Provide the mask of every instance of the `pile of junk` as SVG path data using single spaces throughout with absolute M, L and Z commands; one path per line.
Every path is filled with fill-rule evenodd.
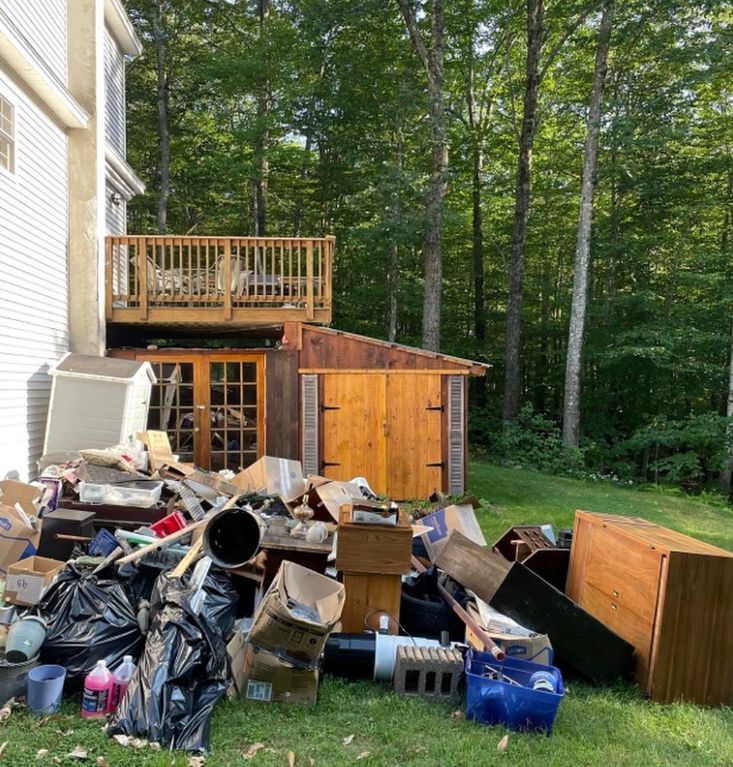
M 254 705 L 315 705 L 322 674 L 391 685 L 396 693 L 465 707 L 466 717 L 477 722 L 550 733 L 565 693 L 564 677 L 603 685 L 633 675 L 652 699 L 718 703 L 715 674 L 704 691 L 683 674 L 672 674 L 668 656 L 682 650 L 683 636 L 699 642 L 705 619 L 690 633 L 673 610 L 684 598 L 684 579 L 674 575 L 686 552 L 695 555 L 699 573 L 707 556 L 718 579 L 728 578 L 733 555 L 639 519 L 577 512 L 572 531 L 547 524 L 513 526 L 491 544 L 482 533 L 482 516 L 495 527 L 499 517 L 472 497 L 448 500 L 438 491 L 422 504 L 401 505 L 377 496 L 363 477 L 341 480 L 304 474 L 299 461 L 265 455 L 243 470 L 212 472 L 177 459 L 165 430 L 142 430 L 109 447 L 72 445 L 49 452 L 40 460 L 38 480 L 28 483 L 13 478 L 0 482 L 0 647 L 0 703 L 23 695 L 34 714 L 56 712 L 64 696 L 79 696 L 81 716 L 107 720 L 107 734 L 122 743 L 134 738 L 167 749 L 202 752 L 208 748 L 212 710 L 224 696 L 242 698 Z M 59 433 L 57 419 L 69 417 L 69 404 L 53 393 L 47 432 Z M 75 438 L 86 438 L 82 422 L 95 416 L 88 406 L 76 414 Z M 722 663 L 728 663 L 727 638 L 718 635 Z M 646 618 L 642 596 L 655 606 L 651 621 Z M 69 380 L 77 386 L 84 361 Z M 703 615 L 705 600 L 698 595 L 695 608 Z

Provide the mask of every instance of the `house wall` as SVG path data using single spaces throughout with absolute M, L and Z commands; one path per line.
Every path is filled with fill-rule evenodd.
M 106 102 L 105 107 L 105 134 L 107 142 L 113 147 L 124 157 L 126 149 L 125 100 L 125 67 L 124 56 L 118 44 L 111 35 L 109 28 L 105 26 L 104 35 L 104 59 Z
M 16 116 L 16 171 L 13 176 L 0 170 L 0 477 L 16 469 L 24 479 L 35 473 L 35 462 L 41 454 L 51 382 L 46 370 L 69 348 L 67 271 L 68 195 L 68 140 L 65 132 L 52 121 L 43 110 L 0 69 L 0 93 L 14 104 Z M 18 0 L 19 20 L 26 20 L 28 3 Z M 49 3 L 51 22 L 56 18 L 59 4 Z M 50 37 L 42 43 L 49 46 L 55 38 Z
M 77 2 L 77 0 L 0 0 L 0 8 L 6 12 L 19 31 L 32 45 L 53 73 L 63 84 L 67 84 L 68 57 L 67 48 L 67 7 L 69 2 Z
M 108 179 L 106 186 L 105 213 L 105 228 L 107 234 L 116 235 L 121 235 L 126 233 L 126 210 L 127 202 L 115 185 L 111 184 Z

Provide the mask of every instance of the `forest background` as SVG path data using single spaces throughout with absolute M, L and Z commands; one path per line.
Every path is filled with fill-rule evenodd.
M 129 231 L 209 235 L 336 236 L 334 327 L 489 362 L 488 377 L 472 382 L 471 447 L 516 466 L 678 486 L 691 493 L 721 487 L 730 495 L 733 427 L 733 4 L 725 0 L 602 0 L 128 0 L 127 5 L 146 50 L 127 75 L 129 160 L 147 184 L 147 193 L 129 203 Z

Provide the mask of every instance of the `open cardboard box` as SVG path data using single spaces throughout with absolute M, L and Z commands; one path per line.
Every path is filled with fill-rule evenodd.
M 344 585 L 285 559 L 255 614 L 249 637 L 250 645 L 270 651 L 288 663 L 297 667 L 314 669 L 329 634 L 340 620 L 345 600 Z
M 24 606 L 31 606 L 38 603 L 46 589 L 52 582 L 56 576 L 67 564 L 62 561 L 36 556 L 31 556 L 9 566 L 7 574 L 6 585 L 4 596 L 5 601 L 12 604 Z
M 311 670 L 295 668 L 280 659 L 275 655 L 261 648 L 248 645 L 246 651 L 246 657 L 243 674 L 243 695 L 246 699 L 265 702 L 307 705 L 312 705 L 316 703 L 319 679 L 318 669 Z
M 246 469 L 235 476 L 231 482 L 243 492 L 255 492 L 266 495 L 279 495 L 284 502 L 296 501 L 296 505 L 304 493 L 306 487 L 300 462 L 296 461 L 268 456 L 264 456 Z
M 5 575 L 9 567 L 20 560 L 35 555 L 40 544 L 42 521 L 35 518 L 38 512 L 37 505 L 43 491 L 31 485 L 12 480 L 0 481 L 0 490 L 4 493 L 0 497 L 0 574 Z M 35 519 L 34 526 L 28 523 Z
M 482 532 L 474 511 L 480 507 L 480 502 L 473 496 L 465 500 L 448 506 L 424 517 L 420 520 L 423 525 L 433 528 L 428 532 L 424 533 L 422 538 L 431 561 L 434 561 L 447 541 L 450 534 L 453 530 L 457 530 L 472 541 L 481 546 L 486 546 L 486 541 Z

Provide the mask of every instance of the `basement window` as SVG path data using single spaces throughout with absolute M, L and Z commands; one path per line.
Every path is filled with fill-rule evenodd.
M 11 173 L 15 173 L 15 119 L 14 108 L 12 104 L 0 95 L 0 167 L 4 168 Z

